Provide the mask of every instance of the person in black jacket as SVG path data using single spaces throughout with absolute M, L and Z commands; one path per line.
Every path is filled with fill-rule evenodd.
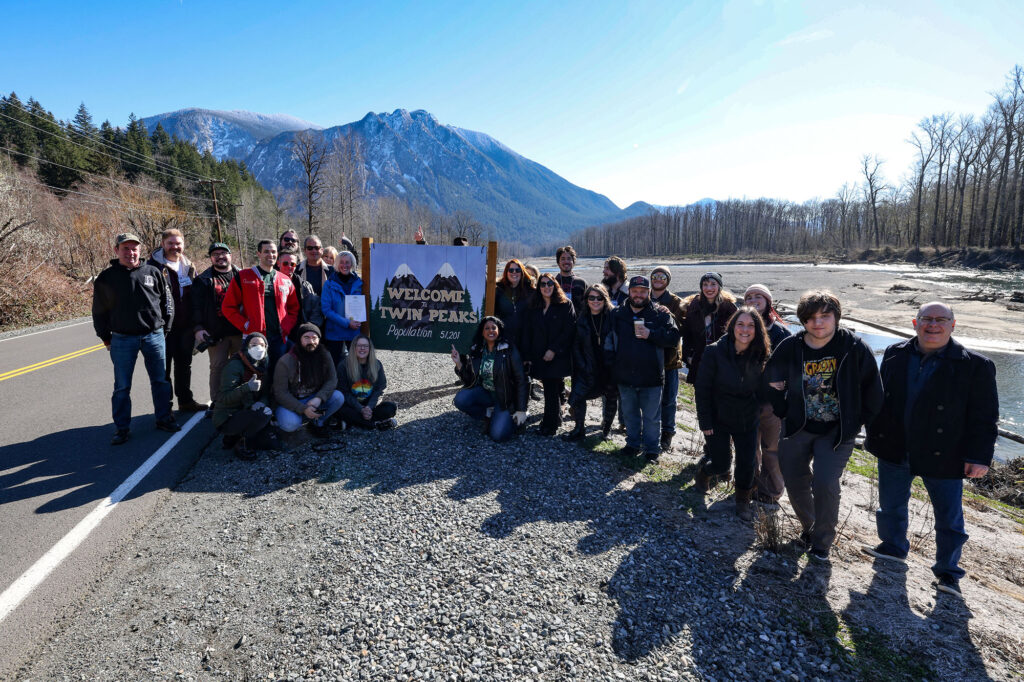
M 453 345 L 451 352 L 456 371 L 465 386 L 456 393 L 453 402 L 455 407 L 475 419 L 485 420 L 485 433 L 497 442 L 512 438 L 517 427 L 526 423 L 528 383 L 519 353 L 515 346 L 504 340 L 504 326 L 501 320 L 493 316 L 487 316 L 482 319 L 476 331 L 468 354 L 462 356 Z
M 544 394 L 544 409 L 539 431 L 540 435 L 551 436 L 556 433 L 561 423 L 561 394 L 564 387 L 564 379 L 571 374 L 571 354 L 576 321 L 573 307 L 551 274 L 545 273 L 539 277 L 536 291 L 531 300 L 522 334 L 521 349 L 527 372 L 531 377 L 541 381 Z
M 555 275 L 556 282 L 562 289 L 566 296 L 572 303 L 577 316 L 580 317 L 585 309 L 584 294 L 587 286 L 585 281 L 581 278 L 576 276 L 573 270 L 578 255 L 570 244 L 556 249 L 556 263 L 559 269 L 559 273 Z
M 778 462 L 778 450 L 782 427 L 781 421 L 774 413 L 771 402 L 765 397 L 760 409 L 756 455 L 757 466 L 755 499 L 767 508 L 776 509 L 784 491 L 784 482 Z M 773 307 L 773 297 L 768 287 L 762 284 L 754 284 L 749 286 L 744 294 L 744 304 L 755 308 L 760 315 L 766 328 L 771 348 L 777 347 L 781 341 L 792 335 L 781 317 Z
M 606 290 L 600 283 L 587 287 L 583 298 L 586 306 L 578 317 L 573 347 L 572 387 L 568 402 L 573 412 L 575 427 L 565 437 L 569 441 L 582 439 L 584 435 L 587 400 L 599 397 L 603 398 L 602 434 L 605 439 L 609 437 L 618 404 L 618 390 L 610 375 L 610 370 L 604 363 L 604 343 L 611 328 L 609 315 L 613 309 Z
M 192 313 L 194 342 L 197 349 L 204 345 L 209 355 L 210 377 L 210 396 L 215 400 L 221 388 L 221 375 L 226 364 L 242 348 L 242 336 L 238 329 L 225 318 L 222 311 L 222 304 L 228 287 L 239 271 L 232 264 L 232 256 L 229 246 L 218 241 L 209 247 L 208 252 L 212 265 L 195 279 L 192 286 Z
M 719 339 L 724 333 L 726 324 L 737 308 L 734 296 L 724 288 L 722 276 L 715 272 L 708 272 L 702 275 L 700 282 L 700 292 L 684 300 L 686 310 L 684 324 L 682 330 L 682 346 L 683 360 L 688 369 L 686 381 L 692 385 L 696 382 L 699 370 L 699 364 L 705 348 Z
M 617 256 L 610 256 L 603 265 L 603 276 L 601 282 L 607 289 L 611 303 L 615 307 L 622 305 L 628 301 L 628 288 L 625 284 L 628 268 L 624 260 Z
M 351 352 L 345 356 L 337 366 L 338 387 L 346 400 L 337 414 L 349 425 L 365 429 L 388 430 L 398 425 L 395 416 L 397 410 L 397 403 L 380 400 L 387 386 L 386 376 L 382 363 L 377 359 L 373 345 L 367 336 L 360 334 L 352 342 Z
M 173 299 L 161 269 L 140 261 L 141 240 L 133 233 L 118 234 L 115 243 L 116 259 L 95 279 L 92 307 L 92 316 L 95 332 L 109 351 L 114 370 L 115 380 L 112 398 L 112 409 L 115 432 L 110 444 L 119 445 L 127 441 L 130 433 L 132 379 L 138 355 L 141 350 L 150 381 L 157 428 L 169 432 L 180 431 L 171 411 L 171 387 L 166 377 L 165 356 L 165 333 L 171 326 L 174 315 Z
M 743 306 L 730 318 L 724 336 L 706 348 L 695 387 L 698 422 L 706 440 L 705 456 L 698 464 L 696 487 L 705 493 L 719 477 L 728 481 L 731 462 L 730 438 L 736 452 L 735 481 L 736 514 L 743 520 L 752 520 L 750 505 L 755 486 L 756 443 L 758 434 L 758 417 L 764 391 L 762 381 L 764 367 L 771 350 L 762 319 L 754 308 Z
M 495 315 L 504 322 L 506 340 L 519 347 L 521 346 L 521 333 L 530 301 L 535 291 L 534 280 L 518 259 L 513 258 L 506 262 L 502 276 L 496 284 L 495 293 Z
M 803 331 L 782 341 L 770 357 L 767 371 L 775 413 L 783 420 L 783 435 L 779 448 L 780 465 L 789 499 L 802 526 L 801 540 L 808 548 L 808 554 L 813 561 L 827 563 L 830 548 L 835 538 L 840 498 L 840 478 L 852 453 L 855 437 L 863 425 L 871 422 L 882 406 L 882 387 L 874 356 L 866 343 L 850 331 L 837 327 L 842 314 L 840 301 L 829 291 L 812 291 L 804 294 L 798 302 L 797 315 L 804 327 Z
M 665 351 L 679 342 L 679 332 L 668 310 L 650 300 L 650 282 L 645 276 L 636 276 L 630 279 L 628 303 L 614 309 L 610 314 L 611 330 L 605 340 L 605 361 L 612 369 L 612 379 L 617 383 L 626 430 L 626 444 L 621 453 L 635 457 L 641 454 L 650 461 L 656 460 L 660 453 L 661 397 L 664 380 Z
M 923 304 L 913 322 L 917 337 L 887 347 L 880 367 L 885 399 L 880 413 L 868 426 L 865 447 L 878 458 L 878 481 L 880 508 L 875 515 L 880 544 L 863 550 L 876 558 L 905 562 L 910 545 L 907 539 L 908 506 L 913 478 L 920 475 L 929 495 L 935 519 L 936 553 L 933 568 L 936 589 L 960 597 L 959 581 L 965 573 L 958 565 L 966 535 L 962 507 L 963 479 L 985 476 L 991 464 L 998 431 L 999 406 L 994 364 L 988 358 L 967 349 L 951 338 L 956 323 L 951 307 L 939 301 Z

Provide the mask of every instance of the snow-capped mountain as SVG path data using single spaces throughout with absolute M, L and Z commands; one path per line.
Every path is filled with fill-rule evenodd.
M 426 287 L 429 290 L 460 291 L 464 288 L 451 265 L 445 262 L 438 271 Z
M 262 114 L 244 111 L 224 111 L 190 108 L 141 119 L 150 134 L 159 123 L 169 135 L 192 143 L 202 151 L 210 151 L 219 161 L 227 158 L 245 160 L 259 142 L 286 131 L 321 130 L 321 126 L 284 114 Z

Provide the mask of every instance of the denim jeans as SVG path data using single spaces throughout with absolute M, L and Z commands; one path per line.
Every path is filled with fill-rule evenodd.
M 958 565 L 963 546 L 969 537 L 965 532 L 962 502 L 963 483 L 961 479 L 943 479 L 921 476 L 932 505 L 936 538 L 936 560 L 932 570 L 936 577 L 946 575 L 959 580 L 966 574 Z M 907 535 L 908 523 L 908 505 L 913 477 L 908 463 L 896 464 L 878 459 L 878 480 L 880 508 L 876 513 L 877 529 L 884 553 L 905 557 L 909 550 Z
M 676 420 L 677 404 L 679 385 L 679 369 L 666 369 L 661 402 L 661 432 L 664 434 L 675 434 L 676 430 Z
M 114 390 L 111 398 L 113 419 L 116 429 L 128 429 L 131 421 L 131 388 L 134 371 L 138 355 L 141 350 L 150 382 L 155 414 L 158 421 L 171 417 L 171 387 L 166 377 L 164 333 L 161 329 L 145 335 L 128 335 L 113 333 L 110 346 L 110 356 L 114 369 Z
M 483 420 L 486 416 L 487 408 L 493 407 L 489 429 L 489 435 L 492 440 L 499 442 L 511 438 L 515 432 L 515 426 L 510 411 L 497 407 L 494 399 L 488 391 L 480 386 L 460 389 L 453 399 L 454 406 L 474 419 Z
M 296 413 L 282 406 L 277 406 L 275 413 L 279 428 L 285 432 L 295 432 L 302 426 L 304 416 Z M 327 400 L 326 405 L 322 405 L 325 414 L 312 422 L 321 427 L 344 403 L 344 395 L 339 391 L 335 390 Z M 310 396 L 299 400 L 304 404 L 308 403 L 314 396 Z
M 626 429 L 626 445 L 650 453 L 660 453 L 660 430 L 662 386 L 646 387 L 636 387 L 623 384 L 619 384 L 620 403 Z

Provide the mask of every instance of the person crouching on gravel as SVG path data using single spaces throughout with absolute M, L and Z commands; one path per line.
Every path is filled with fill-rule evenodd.
M 585 306 L 578 317 L 573 348 L 572 387 L 568 402 L 572 409 L 576 426 L 565 437 L 569 441 L 581 440 L 585 434 L 586 400 L 603 397 L 602 433 L 604 440 L 609 438 L 618 403 L 618 387 L 611 377 L 610 369 L 604 362 L 604 343 L 611 328 L 609 316 L 613 309 L 607 291 L 602 284 L 593 284 L 585 290 L 583 298 Z
M 309 420 L 310 431 L 316 436 L 321 438 L 327 435 L 326 421 L 343 405 L 344 399 L 342 393 L 336 390 L 337 380 L 335 366 L 328 351 L 321 343 L 321 332 L 313 323 L 303 323 L 298 329 L 299 344 L 295 346 L 279 360 L 274 371 L 273 392 L 276 405 L 275 413 L 279 429 L 286 432 L 294 432 L 300 428 L 304 418 Z
M 723 337 L 705 349 L 695 388 L 698 421 L 706 441 L 705 455 L 699 463 L 695 481 L 697 489 L 706 493 L 719 479 L 728 481 L 731 462 L 730 439 L 736 451 L 735 483 L 736 514 L 744 521 L 752 520 L 750 505 L 755 486 L 755 452 L 758 433 L 758 417 L 764 394 L 763 371 L 771 350 L 763 321 L 754 308 L 743 305 L 730 319 Z
M 512 438 L 518 426 L 524 425 L 526 420 L 528 382 L 518 350 L 504 339 L 504 326 L 500 319 L 488 315 L 482 319 L 476 331 L 468 354 L 462 356 L 453 345 L 451 352 L 456 371 L 465 386 L 456 393 L 453 401 L 456 408 L 475 419 L 484 420 L 486 432 L 496 443 Z
M 810 291 L 800 297 L 796 313 L 805 330 L 783 340 L 772 353 L 767 371 L 775 413 L 783 420 L 783 434 L 779 449 L 779 461 L 788 497 L 803 528 L 801 539 L 811 560 L 823 564 L 829 564 L 829 552 L 836 536 L 841 492 L 840 479 L 853 450 L 855 437 L 865 423 L 871 423 L 883 405 L 883 390 L 876 361 L 867 343 L 849 331 L 838 327 L 842 312 L 839 300 L 830 291 Z
M 759 419 L 756 453 L 757 472 L 755 477 L 756 487 L 755 499 L 761 504 L 776 508 L 784 490 L 784 483 L 778 460 L 778 450 L 782 424 L 780 419 L 775 415 L 770 402 L 766 398 L 761 406 Z M 782 318 L 774 309 L 772 296 L 768 287 L 762 284 L 752 284 L 744 293 L 744 304 L 755 308 L 764 322 L 771 349 L 776 348 L 780 342 L 791 335 Z
M 338 414 L 348 425 L 366 429 L 388 430 L 398 425 L 394 417 L 397 411 L 396 403 L 387 401 L 379 402 L 387 384 L 386 376 L 382 364 L 376 357 L 374 347 L 367 336 L 361 334 L 352 341 L 350 352 L 337 366 L 339 388 L 344 396 L 345 400 Z
M 268 394 L 268 382 L 263 381 L 268 365 L 268 342 L 262 333 L 253 333 L 246 338 L 241 349 L 230 358 L 221 373 L 219 390 L 216 395 L 212 415 L 213 424 L 223 435 L 223 445 L 225 449 L 232 448 L 238 459 L 253 460 L 255 456 L 249 446 L 270 423 L 273 411 L 267 406 Z

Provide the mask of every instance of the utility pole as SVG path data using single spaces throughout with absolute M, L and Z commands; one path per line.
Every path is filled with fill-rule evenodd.
M 220 221 L 218 202 L 215 187 L 215 183 L 223 183 L 225 180 L 210 179 L 209 182 L 210 183 L 213 200 L 217 232 L 217 241 L 222 242 L 223 240 L 221 228 L 221 219 Z

